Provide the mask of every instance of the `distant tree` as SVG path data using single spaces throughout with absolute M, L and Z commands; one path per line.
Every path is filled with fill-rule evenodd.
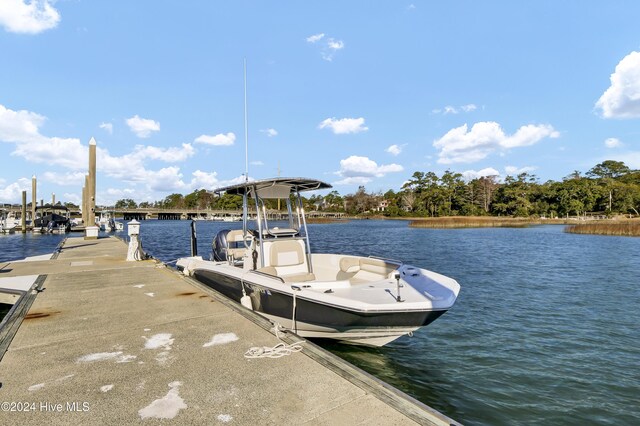
M 601 199 L 600 206 L 611 213 L 613 208 L 614 196 L 615 179 L 622 177 L 632 171 L 623 162 L 611 160 L 607 160 L 598 164 L 587 172 L 587 176 L 597 179 L 607 195 Z
M 368 212 L 378 205 L 377 204 L 378 197 L 374 195 L 368 194 L 364 186 L 359 186 L 359 187 L 355 194 L 352 194 L 345 196 L 345 200 L 346 208 L 347 212 L 351 214 L 360 214 Z
M 344 199 L 336 190 L 332 191 L 323 198 L 327 206 L 326 210 L 333 211 L 344 211 Z
M 493 207 L 495 213 L 500 214 L 527 217 L 534 213 L 533 205 L 534 191 L 537 185 L 535 176 L 525 172 L 520 174 L 515 178 L 511 176 L 507 176 L 503 185 L 498 188 L 496 192 L 496 198 Z
M 184 208 L 184 196 L 181 194 L 175 193 L 168 196 L 161 202 L 161 206 L 164 208 Z
M 407 212 L 411 212 L 415 211 L 417 198 L 415 193 L 410 190 L 403 190 L 398 194 L 400 198 L 400 207 Z
M 118 209 L 133 209 L 137 208 L 137 205 L 135 201 L 131 199 L 120 199 L 122 200 L 118 200 L 115 204 L 115 208 Z
M 623 162 L 611 160 L 607 160 L 603 162 L 598 164 L 591 169 L 587 172 L 587 176 L 591 177 L 600 178 L 611 178 L 615 179 L 624 175 L 632 171 Z

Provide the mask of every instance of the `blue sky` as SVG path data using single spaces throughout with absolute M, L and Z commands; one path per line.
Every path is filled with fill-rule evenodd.
M 640 168 L 640 2 L 634 1 L 368 1 L 232 1 L 158 1 L 0 0 L 0 202 L 19 202 L 22 189 L 30 192 L 32 174 L 38 177 L 38 198 L 79 202 L 88 162 L 88 141 L 94 136 L 98 149 L 97 203 L 110 204 L 121 198 L 132 198 L 138 202 L 159 200 L 174 192 L 186 194 L 197 188 L 211 189 L 240 179 L 245 168 L 243 100 L 243 59 L 248 63 L 249 176 L 262 179 L 277 175 L 315 177 L 329 182 L 344 195 L 364 185 L 368 191 L 398 190 L 415 171 L 443 173 L 447 169 L 472 177 L 493 174 L 503 178 L 526 170 L 543 180 L 560 180 L 575 170 L 584 172 L 605 159 L 623 160 L 631 168 Z

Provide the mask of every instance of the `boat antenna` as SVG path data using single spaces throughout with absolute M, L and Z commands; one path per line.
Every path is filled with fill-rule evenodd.
M 246 58 L 244 58 L 244 119 L 245 141 L 245 182 L 248 182 L 248 124 L 247 101 L 247 81 L 246 62 Z

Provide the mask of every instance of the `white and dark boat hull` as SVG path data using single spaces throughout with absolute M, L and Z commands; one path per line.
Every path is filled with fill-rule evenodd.
M 239 277 L 208 269 L 195 269 L 192 273 L 193 278 L 239 303 L 244 294 L 250 297 L 253 309 L 273 322 L 294 331 L 302 337 L 336 339 L 347 343 L 371 346 L 382 346 L 404 335 L 410 334 L 414 331 L 429 324 L 445 313 L 448 309 L 433 309 L 402 311 L 359 310 L 348 307 L 322 303 L 312 297 L 305 297 L 304 290 L 287 292 L 244 280 Z M 294 314 L 294 294 L 295 296 L 295 317 Z

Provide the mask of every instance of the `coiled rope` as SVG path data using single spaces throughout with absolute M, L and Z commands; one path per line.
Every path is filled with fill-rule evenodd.
M 272 347 L 253 347 L 245 352 L 244 357 L 248 359 L 269 358 L 278 358 L 289 355 L 293 353 L 299 352 L 304 348 L 300 345 L 305 342 L 304 340 L 288 344 L 281 340 L 279 333 L 280 325 L 276 323 L 274 327 L 276 336 L 280 341 L 280 343 Z

